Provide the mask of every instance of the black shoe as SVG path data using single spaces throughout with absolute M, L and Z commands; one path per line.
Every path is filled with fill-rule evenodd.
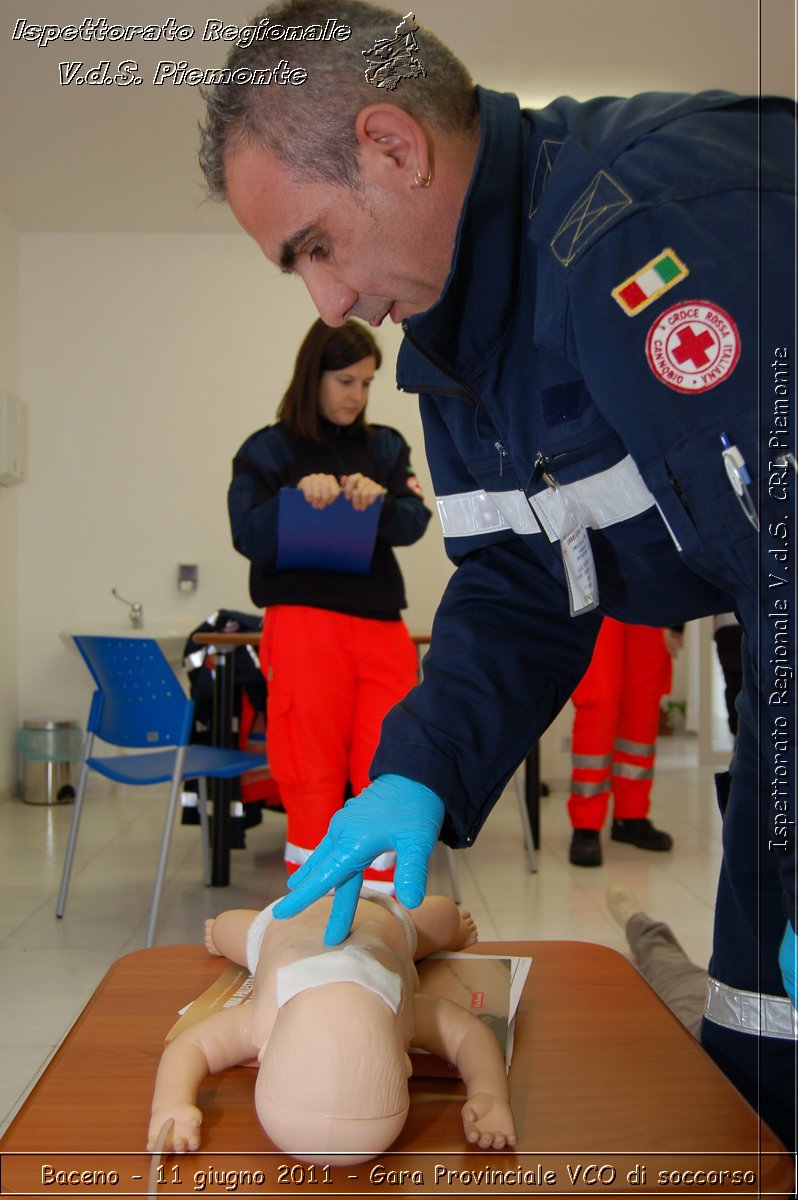
M 639 848 L 654 851 L 669 851 L 673 845 L 673 839 L 669 834 L 654 827 L 648 818 L 639 819 L 613 819 L 611 833 L 612 840 L 629 843 Z
M 570 863 L 577 866 L 592 867 L 602 865 L 602 852 L 599 831 L 587 829 L 575 829 L 573 833 L 569 856 Z

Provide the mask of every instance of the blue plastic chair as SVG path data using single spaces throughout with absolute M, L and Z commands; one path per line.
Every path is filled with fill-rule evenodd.
M 194 707 L 156 641 L 149 638 L 77 636 L 73 639 L 96 684 L 88 718 L 87 733 L 55 916 L 61 918 L 64 913 L 88 774 L 92 770 L 114 781 L 136 787 L 167 782 L 171 783 L 148 922 L 146 947 L 153 945 L 173 826 L 183 780 L 199 780 L 205 883 L 210 883 L 210 867 L 206 778 L 229 779 L 264 765 L 260 755 L 215 747 L 189 745 Z M 125 750 L 147 748 L 145 753 L 97 757 L 93 754 L 95 738 Z

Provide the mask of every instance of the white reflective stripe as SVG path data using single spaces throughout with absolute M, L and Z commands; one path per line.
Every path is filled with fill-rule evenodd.
M 514 532 L 522 534 L 540 533 L 540 527 L 531 509 L 529 501 L 521 490 L 517 489 L 512 491 L 500 492 L 491 492 L 487 494 Z
M 374 870 L 389 870 L 396 864 L 396 855 L 394 851 L 385 851 L 379 855 L 372 861 L 371 866 Z M 377 886 L 378 881 L 369 881 L 368 886 L 376 888 L 380 890 Z
M 636 742 L 625 738 L 620 737 L 615 739 L 614 744 L 614 750 L 621 752 L 641 756 L 653 756 L 656 752 L 656 744 L 649 744 Z
M 573 754 L 572 759 L 572 765 L 576 770 L 577 768 L 597 770 L 604 768 L 609 768 L 611 761 L 611 754 L 596 755 L 580 754 Z
M 616 761 L 613 765 L 612 773 L 614 777 L 618 778 L 635 779 L 640 780 L 653 778 L 654 773 L 653 768 L 640 766 L 628 763 Z
M 311 851 L 300 847 L 293 843 L 286 841 L 284 848 L 284 861 L 293 864 L 300 866 L 309 858 Z
M 798 1042 L 798 1014 L 787 997 L 762 994 L 735 988 L 708 977 L 705 1017 L 714 1023 L 739 1032 Z
M 488 493 L 483 490 L 448 495 L 435 498 L 444 537 L 474 536 L 511 529 L 518 533 L 534 533 L 540 531 L 524 494 L 519 490 L 503 493 Z
M 570 787 L 572 795 L 578 795 L 592 797 L 610 791 L 610 782 L 608 777 L 602 780 L 593 782 L 572 779 Z
M 585 525 L 597 530 L 634 517 L 656 504 L 654 498 L 647 488 L 632 458 L 628 456 L 612 467 L 581 480 L 559 486 L 528 498 L 519 489 L 490 493 L 482 489 L 436 497 L 436 504 L 445 537 L 464 537 L 510 530 L 520 534 L 539 533 L 539 526 L 532 513 L 533 508 L 550 541 L 557 541 L 566 518 L 563 496 L 568 496 L 577 508 Z
M 655 505 L 655 501 L 645 484 L 631 456 L 627 456 L 612 467 L 588 477 L 547 490 L 529 498 L 529 502 L 540 519 L 551 541 L 560 540 L 561 532 L 567 518 L 564 501 L 565 495 L 578 512 L 584 525 L 594 529 L 601 529 L 634 517 Z
M 313 852 L 313 849 L 304 848 L 286 840 L 284 847 L 284 861 L 299 866 L 303 865 Z M 376 870 L 386 871 L 392 868 L 396 861 L 395 851 L 385 851 L 372 861 L 371 867 Z M 393 893 L 393 884 L 389 882 L 369 879 L 366 886 L 375 890 Z

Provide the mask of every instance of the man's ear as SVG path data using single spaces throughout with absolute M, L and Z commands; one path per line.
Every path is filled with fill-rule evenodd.
M 384 185 L 406 187 L 417 186 L 416 178 L 429 176 L 432 166 L 432 146 L 427 134 L 413 117 L 400 107 L 390 104 L 373 104 L 361 110 L 356 120 L 355 130 L 358 143 L 361 172 L 373 181 Z

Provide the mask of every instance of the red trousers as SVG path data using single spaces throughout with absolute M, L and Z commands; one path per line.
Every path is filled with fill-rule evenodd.
M 261 662 L 268 688 L 266 737 L 269 765 L 287 815 L 285 859 L 289 873 L 302 864 L 327 832 L 329 820 L 344 804 L 347 782 L 355 795 L 369 785 L 368 769 L 379 739 L 382 719 L 417 681 L 418 664 L 416 648 L 403 622 L 372 620 L 309 607 L 281 605 L 266 610 L 260 650 Z M 393 853 L 381 857 L 367 874 L 372 886 L 382 881 L 385 890 L 392 891 Z
M 671 663 L 661 628 L 626 625 L 606 617 L 601 627 L 590 666 L 572 697 L 575 708 L 572 741 L 572 780 L 568 806 L 573 828 L 600 830 L 606 818 L 610 793 L 614 799 L 614 817 L 622 820 L 647 817 L 653 780 L 661 697 L 671 690 Z

